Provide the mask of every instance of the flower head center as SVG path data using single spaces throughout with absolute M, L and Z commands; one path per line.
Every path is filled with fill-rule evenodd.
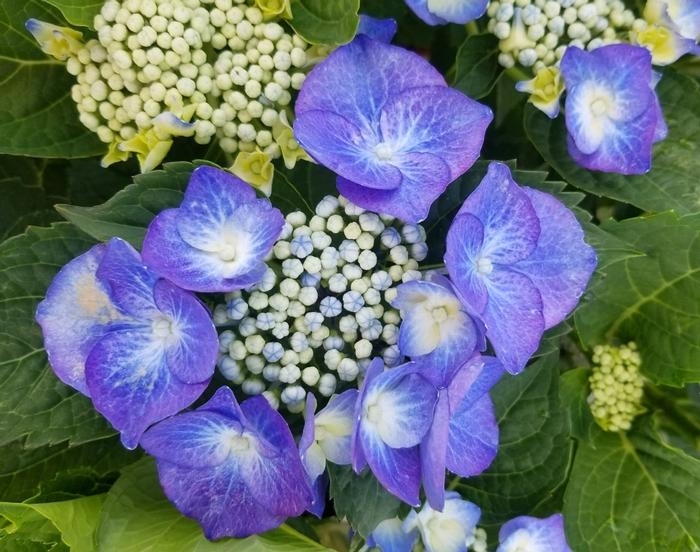
M 518 529 L 503 543 L 504 552 L 528 552 L 535 549 L 535 544 L 529 532 L 524 529 Z
M 390 145 L 385 142 L 381 142 L 374 147 L 374 153 L 378 160 L 383 161 L 388 161 L 392 159 L 394 155 L 394 150 Z
M 476 264 L 476 269 L 479 274 L 486 275 L 490 274 L 493 270 L 493 265 L 491 260 L 487 257 L 478 257 Z
M 606 99 L 598 97 L 591 104 L 591 111 L 595 117 L 599 117 L 604 115 L 608 112 L 609 108 L 609 101 L 606 101 Z
M 160 316 L 154 320 L 152 324 L 152 329 L 154 337 L 161 339 L 165 339 L 173 335 L 174 333 L 173 325 L 172 320 L 164 316 Z
M 233 435 L 229 437 L 229 444 L 231 452 L 241 452 L 249 450 L 251 447 L 251 443 L 249 437 L 242 435 Z
M 432 309 L 431 314 L 434 321 L 439 323 L 443 322 L 448 319 L 448 314 L 447 310 L 444 306 L 440 306 Z
M 229 262 L 234 260 L 236 255 L 236 248 L 235 244 L 232 240 L 228 239 L 223 242 L 218 252 L 220 259 L 224 261 Z

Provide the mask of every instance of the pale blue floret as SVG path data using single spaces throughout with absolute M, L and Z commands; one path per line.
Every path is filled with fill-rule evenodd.
M 562 514 L 555 514 L 547 518 L 542 519 L 528 516 L 522 516 L 512 519 L 504 524 L 499 531 L 499 545 L 496 552 L 572 552 L 566 540 L 564 529 L 564 520 Z
M 488 4 L 488 0 L 405 0 L 407 4 L 421 20 L 430 25 L 439 25 L 449 23 L 465 24 L 476 19 L 485 13 Z

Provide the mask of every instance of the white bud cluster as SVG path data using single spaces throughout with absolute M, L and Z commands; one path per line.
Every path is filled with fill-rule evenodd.
M 107 144 L 121 143 L 152 127 L 154 118 L 166 111 L 182 118 L 183 108 L 189 108 L 185 118 L 194 122 L 194 138 L 198 143 L 207 144 L 216 136 L 223 150 L 232 154 L 239 151 L 251 152 L 260 149 L 275 159 L 281 155 L 271 129 L 281 120 L 286 122 L 293 91 L 301 87 L 312 60 L 307 54 L 308 43 L 275 21 L 264 21 L 262 12 L 249 0 L 107 0 L 93 22 L 99 38 L 87 42 L 77 54 L 67 60 L 67 70 L 78 79 L 72 90 L 72 96 L 78 107 L 81 122 Z
M 556 65 L 561 58 L 567 46 L 572 45 L 591 50 L 606 44 L 616 43 L 627 37 L 631 29 L 643 23 L 619 0 L 492 0 L 487 9 L 488 20 L 487 29 L 499 39 L 499 63 L 507 69 L 516 65 L 532 69 L 534 74 L 543 68 Z
M 426 256 L 425 232 L 421 226 L 403 223 L 391 217 L 365 211 L 341 197 L 326 196 L 320 201 L 310 218 L 298 210 L 287 215 L 285 227 L 272 252 L 267 273 L 261 282 L 251 288 L 226 295 L 226 303 L 216 306 L 214 320 L 221 327 L 219 368 L 225 377 L 242 386 L 244 392 L 273 392 L 290 411 L 300 411 L 307 391 L 313 390 L 326 397 L 361 377 L 373 356 L 382 356 L 387 366 L 394 366 L 402 360 L 397 344 L 400 315 L 388 302 L 396 296 L 396 286 L 401 282 L 422 278 L 417 266 Z
M 588 400 L 594 419 L 605 431 L 625 431 L 629 429 L 634 418 L 644 410 L 641 404 L 643 393 L 643 378 L 639 371 L 641 359 L 634 342 L 630 342 L 626 345 L 616 347 L 608 345 L 595 347 L 592 359 L 594 366 L 589 379 L 591 390 Z

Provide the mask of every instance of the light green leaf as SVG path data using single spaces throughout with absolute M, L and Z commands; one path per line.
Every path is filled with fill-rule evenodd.
M 67 262 L 90 247 L 94 242 L 86 235 L 68 224 L 60 223 L 50 228 L 31 228 L 25 234 L 14 237 L 0 244 L 0 360 L 0 446 L 26 436 L 25 446 L 31 448 L 68 441 L 77 444 L 114 435 L 114 431 L 94 409 L 88 399 L 61 383 L 48 366 L 40 329 L 33 319 L 36 308 L 56 272 Z
M 180 204 L 191 173 L 196 165 L 187 162 L 167 163 L 163 169 L 135 176 L 133 183 L 116 194 L 105 203 L 92 207 L 81 207 L 69 205 L 56 205 L 58 212 L 83 231 L 100 241 L 105 241 L 115 236 L 125 239 L 139 249 L 149 223 L 158 212 L 170 207 L 176 207 Z
M 454 82 L 452 86 L 475 99 L 483 98 L 492 90 L 502 70 L 498 62 L 498 40 L 493 34 L 469 35 L 457 52 Z
M 560 389 L 559 391 L 561 403 L 568 413 L 569 423 L 569 430 L 572 437 L 583 440 L 589 439 L 591 434 L 592 428 L 595 423 L 587 399 L 590 389 L 589 383 L 590 369 L 580 367 L 568 371 L 563 374 L 560 379 Z
M 648 417 L 637 422 L 630 433 L 614 434 L 596 430 L 592 442 L 580 442 L 564 498 L 564 514 L 567 536 L 572 549 L 578 552 L 616 552 L 697 551 L 700 547 L 700 461 L 663 443 Z
M 607 223 L 601 228 L 639 253 L 635 256 L 628 256 L 607 262 L 607 250 L 598 250 L 604 269 L 597 274 L 575 316 L 576 326 L 585 345 L 590 346 L 617 338 L 623 341 L 635 340 L 641 353 L 643 373 L 655 382 L 678 386 L 688 382 L 700 381 L 700 255 L 700 214 L 678 217 L 673 212 Z M 613 250 L 612 255 L 618 255 L 619 251 Z
M 100 0 L 43 0 L 54 6 L 60 10 L 67 22 L 73 25 L 93 28 L 93 20 L 95 15 L 99 13 L 104 1 Z
M 646 211 L 657 212 L 673 209 L 680 214 L 700 212 L 700 181 L 697 177 L 700 172 L 700 85 L 693 79 L 667 71 L 658 85 L 657 89 L 670 133 L 665 140 L 655 145 L 651 171 L 644 175 L 628 176 L 586 170 L 576 165 L 567 152 L 565 127 L 563 117 L 552 120 L 530 105 L 526 106 L 525 117 L 525 127 L 528 135 L 544 159 L 569 183 L 590 193 L 630 203 Z
M 159 484 L 153 458 L 145 459 L 125 469 L 107 496 L 103 509 L 98 532 L 97 549 L 101 552 L 212 552 L 220 551 L 233 552 L 329 552 L 327 548 L 285 525 L 264 534 L 243 539 L 222 539 L 214 543 L 207 540 L 196 522 L 181 515 L 165 497 Z
M 70 88 L 75 82 L 74 78 L 66 72 L 65 65 L 43 53 L 24 26 L 27 19 L 33 18 L 61 24 L 60 17 L 53 8 L 38 0 L 29 0 L 25 2 L 13 2 L 2 0 L 0 4 L 0 96 L 4 107 L 0 110 L 0 153 L 46 157 L 76 158 L 102 154 L 107 148 L 79 122 L 77 110 L 70 96 Z
M 289 22 L 293 29 L 308 42 L 315 44 L 322 44 L 335 45 L 347 43 L 354 37 L 359 23 L 358 11 L 360 6 L 359 0 L 336 0 L 332 1 L 324 0 L 291 0 L 290 6 L 293 18 Z
M 568 436 L 567 420 L 559 400 L 558 387 L 559 373 L 557 351 L 533 363 L 517 376 L 506 375 L 494 388 L 491 394 L 495 404 L 500 433 L 500 444 L 498 454 L 492 465 L 481 476 L 455 480 L 451 486 L 461 493 L 463 497 L 478 504 L 482 510 L 482 524 L 491 527 L 518 515 L 549 515 L 560 507 L 559 500 L 566 480 L 568 467 L 572 452 L 572 443 Z
M 36 520 L 36 514 L 47 520 L 50 524 L 60 535 L 62 541 L 74 552 L 90 552 L 94 550 L 94 535 L 105 495 L 95 495 L 67 501 L 48 503 L 18 503 L 0 502 L 0 514 L 10 521 L 14 527 L 9 532 L 20 530 L 26 519 Z M 48 531 L 49 525 L 45 525 Z
M 329 463 L 328 468 L 330 479 L 330 496 L 333 500 L 336 513 L 341 518 L 345 517 L 359 534 L 365 537 L 383 520 L 394 517 L 400 513 L 403 506 L 399 500 L 384 489 L 368 468 L 360 474 L 356 474 L 350 466 L 340 466 Z

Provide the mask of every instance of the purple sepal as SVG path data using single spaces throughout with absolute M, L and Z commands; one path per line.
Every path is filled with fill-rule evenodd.
M 337 185 L 340 192 L 359 206 L 414 222 L 425 218 L 432 203 L 452 181 L 469 168 L 479 155 L 485 131 L 492 118 L 490 109 L 447 87 L 441 75 L 423 59 L 409 51 L 358 34 L 352 42 L 337 49 L 309 74 L 295 104 L 294 136 L 315 160 L 338 173 Z M 343 95 L 332 92 L 342 88 Z
M 514 182 L 507 166 L 499 163 L 490 163 L 486 176 L 474 192 L 466 199 L 447 233 L 445 263 L 453 284 L 469 311 L 481 317 L 486 327 L 486 335 L 507 371 L 517 374 L 536 350 L 544 330 L 562 321 L 576 305 L 595 267 L 596 260 L 594 250 L 583 241 L 583 231 L 572 213 L 560 202 L 548 194 L 520 187 Z
M 418 445 L 428 430 L 432 420 L 437 394 L 435 387 L 420 373 L 414 364 L 410 363 L 385 371 L 381 359 L 374 359 L 368 369 L 359 394 L 355 410 L 355 426 L 353 432 L 352 452 L 353 468 L 358 473 L 366 463 L 380 482 L 388 491 L 411 505 L 419 504 L 418 493 L 421 481 L 420 460 Z
M 141 443 L 145 450 L 157 458 L 160 481 L 167 496 L 182 513 L 197 520 L 201 524 L 208 539 L 227 537 L 243 537 L 269 530 L 279 525 L 288 517 L 300 515 L 311 504 L 312 494 L 291 433 L 284 419 L 261 397 L 252 397 L 239 406 L 230 388 L 220 388 L 209 402 L 193 412 L 181 413 L 152 427 L 144 434 Z M 199 457 L 202 463 L 194 465 Z
M 389 17 L 385 19 L 372 17 L 365 14 L 360 14 L 357 34 L 364 34 L 375 40 L 386 43 L 390 43 L 393 39 L 397 30 L 397 21 Z
M 418 532 L 414 530 L 406 532 L 403 528 L 403 523 L 400 518 L 395 517 L 381 521 L 375 528 L 366 538 L 366 543 L 369 548 L 377 547 L 383 552 L 411 552 L 418 538 Z
M 663 136 L 663 123 L 653 86 L 651 55 L 646 48 L 627 44 L 612 44 L 590 51 L 584 51 L 576 47 L 567 48 L 562 58 L 560 66 L 566 86 L 565 119 L 568 132 L 567 142 L 570 154 L 577 163 L 588 169 L 625 174 L 643 174 L 651 168 L 652 144 Z
M 59 271 L 52 281 L 46 293 L 45 299 L 38 304 L 35 318 L 41 327 L 44 339 L 44 344 L 51 367 L 60 380 L 85 395 L 90 395 L 85 379 L 85 362 L 92 347 L 108 330 L 111 325 L 119 323 L 124 317 L 114 305 L 109 294 L 109 289 L 95 277 L 97 268 L 104 255 L 106 245 L 100 244 L 72 260 Z
M 257 199 L 252 188 L 240 179 L 225 171 L 202 165 L 193 171 L 181 207 L 160 212 L 150 224 L 143 243 L 143 260 L 182 288 L 202 292 L 226 292 L 244 288 L 259 281 L 266 269 L 264 259 L 279 236 L 284 223 L 281 212 L 264 199 Z
M 558 513 L 543 519 L 527 516 L 519 516 L 503 524 L 499 532 L 499 546 L 495 552 L 505 552 L 519 548 L 519 545 L 527 546 L 528 550 L 539 552 L 572 552 L 566 540 L 564 529 L 564 522 L 562 514 Z
M 423 21 L 429 25 L 435 26 L 450 23 L 465 24 L 482 16 L 485 12 L 488 4 L 488 0 L 404 0 L 410 9 Z

